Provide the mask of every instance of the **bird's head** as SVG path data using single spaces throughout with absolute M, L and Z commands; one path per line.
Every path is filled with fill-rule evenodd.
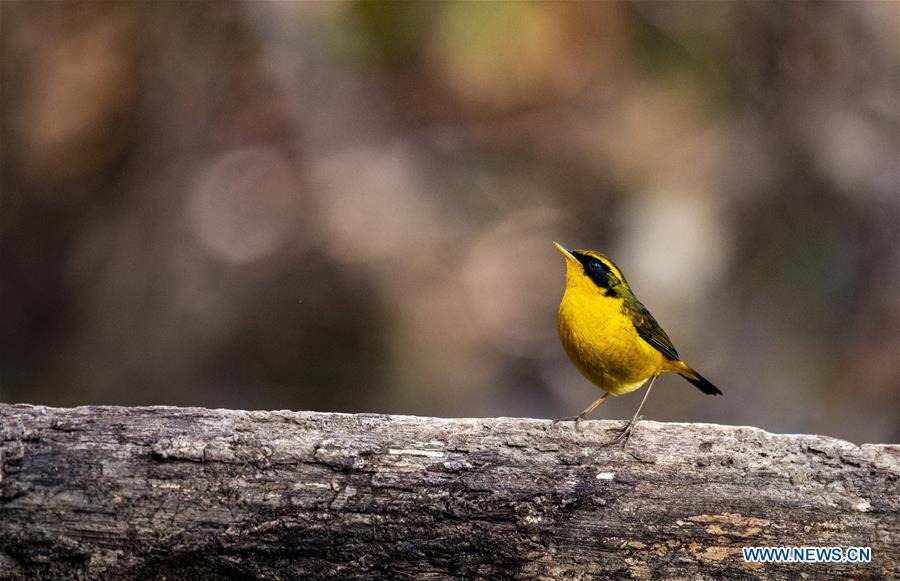
M 604 295 L 617 294 L 617 290 L 624 286 L 627 290 L 627 284 L 621 272 L 610 259 L 597 252 L 589 250 L 571 250 L 555 242 L 555 247 L 565 256 L 567 267 L 567 287 L 594 287 Z

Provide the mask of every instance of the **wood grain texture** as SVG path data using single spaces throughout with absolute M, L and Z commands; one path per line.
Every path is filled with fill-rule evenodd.
M 65 409 L 0 404 L 0 579 L 261 579 L 632 578 L 812 578 L 897 578 L 900 574 L 900 446 L 854 444 L 821 436 L 775 435 L 750 427 L 640 422 L 628 446 L 604 447 L 619 422 L 590 421 L 576 433 L 571 425 L 531 419 L 451 419 L 277 411 L 261 412 L 158 407 L 148 408 L 88 407 Z M 745 564 L 740 547 L 750 545 L 872 546 L 871 564 Z

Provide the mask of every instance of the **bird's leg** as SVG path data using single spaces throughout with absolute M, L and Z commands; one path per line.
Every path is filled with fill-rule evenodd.
M 601 396 L 580 413 L 576 416 L 562 417 L 554 418 L 553 424 L 564 421 L 575 421 L 575 426 L 577 431 L 579 422 L 586 420 L 587 416 L 602 403 L 609 394 L 608 392 L 604 392 Z
M 654 375 L 651 379 L 646 392 L 636 412 L 631 420 L 627 423 L 625 427 L 621 429 L 619 435 L 606 445 L 612 445 L 618 443 L 624 438 L 626 446 L 633 429 L 636 424 L 643 417 L 639 415 L 642 408 L 647 399 L 653 384 L 658 375 Z

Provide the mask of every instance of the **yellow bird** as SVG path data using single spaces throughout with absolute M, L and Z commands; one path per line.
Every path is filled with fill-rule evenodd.
M 557 319 L 558 332 L 565 351 L 577 369 L 604 393 L 577 416 L 559 418 L 554 421 L 582 421 L 611 394 L 620 395 L 635 391 L 650 379 L 647 390 L 635 415 L 615 441 L 629 434 L 635 423 L 657 376 L 665 372 L 677 373 L 706 394 L 721 394 L 720 390 L 681 360 L 670 339 L 650 313 L 634 295 L 621 272 L 611 260 L 596 252 L 588 250 L 570 250 L 554 242 L 555 247 L 566 257 L 566 288 L 559 307 Z

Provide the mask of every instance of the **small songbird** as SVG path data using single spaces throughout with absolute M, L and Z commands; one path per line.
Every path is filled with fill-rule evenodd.
M 577 416 L 559 418 L 555 421 L 583 421 L 609 394 L 620 395 L 637 390 L 649 379 L 648 388 L 635 415 L 614 442 L 629 436 L 657 376 L 665 372 L 677 373 L 706 394 L 722 394 L 719 389 L 682 361 L 668 336 L 646 308 L 634 295 L 621 272 L 611 260 L 596 252 L 588 250 L 570 250 L 554 242 L 555 247 L 566 257 L 566 287 L 557 315 L 558 332 L 565 351 L 577 369 L 604 393 Z

